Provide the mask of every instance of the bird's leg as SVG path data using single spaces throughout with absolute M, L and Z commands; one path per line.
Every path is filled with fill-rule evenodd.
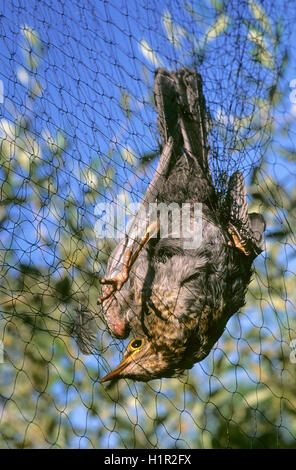
M 99 280 L 104 287 L 102 296 L 98 298 L 97 304 L 100 304 L 111 296 L 117 289 L 119 291 L 128 278 L 129 270 L 137 258 L 141 250 L 151 237 L 152 232 L 159 231 L 159 224 L 155 222 L 148 227 L 145 235 L 142 240 L 141 240 L 137 249 L 133 255 L 131 249 L 126 250 L 123 262 L 124 266 L 122 270 L 113 278 L 104 278 Z M 165 181 L 174 148 L 174 140 L 172 136 L 170 136 L 164 147 L 161 155 L 159 161 L 155 175 L 149 186 L 143 201 L 142 207 L 145 208 L 148 204 L 156 201 L 158 193 Z
M 243 237 L 241 237 L 238 230 L 233 224 L 229 223 L 228 228 L 228 232 L 231 236 L 233 241 L 232 243 L 230 240 L 229 245 L 233 245 L 238 249 L 242 251 L 246 256 L 250 256 L 250 250 L 248 249 L 246 241 L 244 241 Z
M 136 250 L 133 255 L 131 249 L 127 249 L 125 254 L 123 263 L 124 265 L 123 269 L 113 278 L 101 278 L 100 283 L 107 286 L 104 290 L 104 292 L 102 296 L 97 299 L 97 304 L 100 304 L 111 296 L 115 291 L 119 291 L 128 279 L 129 273 L 131 268 L 138 257 L 140 252 L 150 239 L 152 234 L 159 231 L 159 222 L 152 222 L 147 229 L 145 236 L 141 240 Z
M 116 290 L 119 291 L 128 278 L 132 253 L 129 249 L 126 252 L 124 259 L 124 266 L 122 270 L 113 278 L 100 278 L 99 280 L 101 284 L 106 286 L 103 290 L 103 295 L 97 299 L 97 303 L 98 305 L 109 298 Z
M 114 286 L 114 289 L 119 290 L 120 290 L 125 281 L 128 279 L 128 273 L 132 252 L 131 254 L 131 250 L 127 249 L 126 252 L 123 263 L 124 265 L 123 269 L 113 278 L 101 278 L 100 281 L 101 284 L 109 285 Z

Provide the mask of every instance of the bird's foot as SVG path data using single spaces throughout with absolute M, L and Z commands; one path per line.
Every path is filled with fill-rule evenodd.
M 233 241 L 229 241 L 228 244 L 235 247 L 244 253 L 244 255 L 249 256 L 251 252 L 248 248 L 247 243 L 248 245 L 247 241 L 242 238 L 238 230 L 233 224 L 229 223 L 228 230 L 228 232 L 231 236 Z
M 131 249 L 127 249 L 125 254 L 123 263 L 124 265 L 123 269 L 113 278 L 101 278 L 100 283 L 104 285 L 103 294 L 102 296 L 98 298 L 97 303 L 98 305 L 103 303 L 107 299 L 116 291 L 120 291 L 125 282 L 128 280 L 130 270 L 132 266 L 138 257 L 140 252 L 155 232 L 159 230 L 159 222 L 153 222 L 147 229 L 145 236 L 141 240 L 134 254 L 133 255 Z
M 101 304 L 111 296 L 115 291 L 119 291 L 127 280 L 128 278 L 130 267 L 132 254 L 130 250 L 127 250 L 124 259 L 124 266 L 122 270 L 113 278 L 100 278 L 99 280 L 102 285 L 106 286 L 103 290 L 103 295 L 97 299 L 97 305 Z

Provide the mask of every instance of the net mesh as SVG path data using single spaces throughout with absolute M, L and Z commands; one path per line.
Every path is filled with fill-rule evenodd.
M 182 1 L 87 0 L 68 2 L 57 0 L 1 1 L 0 46 L 0 187 L 1 191 L 0 224 L 1 293 L 0 300 L 0 446 L 4 448 L 72 447 L 97 448 L 218 448 L 295 447 L 295 365 L 296 361 L 295 288 L 295 159 L 294 138 L 296 114 L 293 77 L 295 5 L 293 1 L 224 0 Z M 250 209 L 264 214 L 267 224 L 265 252 L 256 259 L 253 279 L 248 291 L 246 306 L 229 320 L 226 330 L 208 357 L 181 378 L 156 380 L 145 384 L 123 380 L 111 385 L 99 385 L 99 378 L 117 364 L 126 344 L 110 337 L 96 302 L 99 291 L 98 275 L 102 275 L 115 241 L 100 237 L 98 203 L 139 202 L 153 176 L 159 155 L 159 139 L 153 92 L 154 70 L 160 66 L 175 70 L 184 66 L 197 69 L 203 78 L 203 87 L 211 123 L 210 142 L 210 164 L 216 188 L 223 194 L 229 176 L 239 168 L 247 180 Z M 90 339 L 95 340 L 95 351 L 87 356 L 78 349 L 81 322 L 86 322 Z

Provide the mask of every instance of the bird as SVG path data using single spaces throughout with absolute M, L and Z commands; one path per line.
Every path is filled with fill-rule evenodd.
M 121 339 L 132 337 L 126 348 L 119 365 L 101 379 L 101 383 L 125 378 L 143 382 L 163 378 L 178 377 L 208 356 L 214 345 L 221 336 L 230 317 L 244 305 L 246 292 L 251 279 L 253 261 L 263 250 L 263 233 L 266 227 L 263 216 L 258 213 L 248 213 L 247 193 L 243 174 L 238 170 L 230 176 L 226 193 L 222 196 L 214 186 L 209 163 L 210 148 L 209 139 L 210 118 L 206 105 L 201 74 L 184 66 L 175 72 L 160 68 L 155 71 L 154 94 L 158 117 L 158 126 L 161 142 L 161 150 L 157 169 L 136 215 L 131 221 L 124 237 L 115 248 L 108 260 L 105 277 L 100 279 L 102 287 L 98 301 L 106 323 L 112 336 Z M 148 217 L 150 205 L 173 208 L 168 213 L 168 228 L 161 233 L 162 223 L 159 212 L 152 221 Z M 191 226 L 197 221 L 198 230 L 184 234 L 183 227 L 179 231 L 179 218 L 174 219 L 174 210 L 179 208 L 181 220 L 186 208 Z M 196 207 L 200 209 L 196 220 Z M 199 243 L 191 243 L 195 237 Z

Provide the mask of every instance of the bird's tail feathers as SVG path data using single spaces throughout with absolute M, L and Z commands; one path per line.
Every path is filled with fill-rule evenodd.
M 202 79 L 199 73 L 185 67 L 177 72 L 170 72 L 162 68 L 158 69 L 156 73 L 154 85 L 154 92 L 155 100 L 158 112 L 158 126 L 163 148 L 172 135 L 176 144 L 180 143 L 189 156 L 196 160 L 197 164 L 201 167 L 204 173 L 209 172 L 208 161 L 209 148 L 208 147 L 208 138 L 209 116 L 206 110 L 206 104 L 202 89 Z

